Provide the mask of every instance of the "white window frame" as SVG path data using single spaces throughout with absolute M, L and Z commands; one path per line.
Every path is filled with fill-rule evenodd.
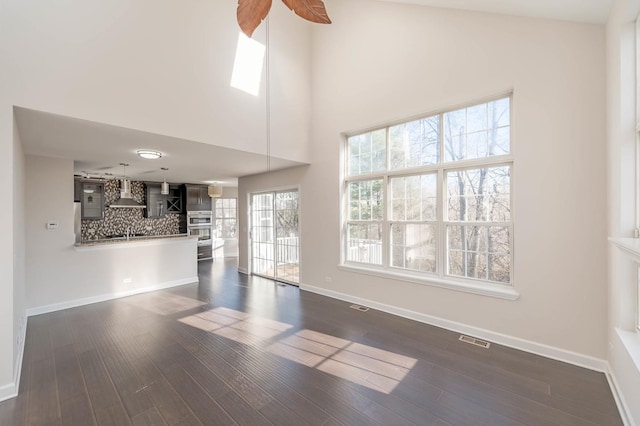
M 635 155 L 635 210 L 635 219 L 634 238 L 640 238 L 640 16 L 635 20 L 635 77 L 636 95 L 635 99 L 636 113 L 636 132 Z M 636 281 L 636 301 L 635 324 L 636 332 L 640 334 L 640 264 L 638 264 L 638 273 Z
M 515 219 L 513 197 L 515 161 L 513 155 L 513 93 L 509 92 L 414 117 L 360 131 L 343 134 L 342 178 L 341 183 L 341 225 L 340 230 L 341 252 L 339 268 L 348 271 L 420 284 L 439 287 L 511 300 L 519 299 L 519 293 L 515 290 L 514 261 L 514 225 Z M 508 226 L 511 240 L 510 259 L 510 284 L 505 284 L 470 278 L 447 275 L 447 249 L 446 226 L 450 224 L 459 225 L 481 225 L 485 223 L 467 222 L 453 222 L 446 219 L 445 211 L 447 200 L 446 175 L 448 171 L 497 167 L 508 166 L 511 172 L 510 189 L 510 219 L 509 223 L 489 222 L 493 226 Z M 439 163 L 435 164 L 391 171 L 389 165 L 390 160 L 389 127 L 440 114 L 440 142 L 443 135 L 443 118 L 445 113 L 472 106 L 490 102 L 508 97 L 510 101 L 510 121 L 511 145 L 510 154 L 466 160 L 445 162 L 445 153 L 441 146 Z M 426 173 L 437 173 L 437 236 L 436 273 L 413 271 L 390 265 L 390 234 L 391 224 L 397 222 L 390 219 L 390 177 L 420 175 Z M 382 178 L 384 206 L 382 225 L 382 265 L 378 265 L 347 261 L 348 239 L 348 223 L 359 223 L 349 219 L 349 183 Z M 354 136 L 386 128 L 386 154 L 387 168 L 381 172 L 350 176 L 348 174 L 349 161 L 348 138 Z M 380 223 L 374 221 L 362 223 Z
M 234 197 L 221 197 L 219 198 L 215 198 L 213 202 L 214 218 L 214 227 L 217 233 L 218 224 L 217 220 L 226 221 L 224 220 L 234 219 L 233 217 L 219 217 L 218 214 L 217 201 L 226 199 L 231 200 L 235 200 L 235 218 L 236 227 L 235 236 L 231 237 L 223 237 L 219 235 L 216 235 L 218 238 L 228 240 L 234 240 L 238 238 L 238 199 Z

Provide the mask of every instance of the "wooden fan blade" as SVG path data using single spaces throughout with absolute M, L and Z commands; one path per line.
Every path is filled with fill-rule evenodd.
M 243 33 L 249 37 L 251 37 L 254 31 L 266 17 L 270 10 L 272 4 L 272 0 L 238 0 L 237 17 L 238 23 Z
M 327 14 L 325 6 L 322 0 L 282 0 L 285 5 L 300 17 L 311 22 L 317 23 L 330 24 L 331 21 Z

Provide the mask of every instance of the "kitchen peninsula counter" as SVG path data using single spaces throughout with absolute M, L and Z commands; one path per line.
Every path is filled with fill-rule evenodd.
M 89 240 L 74 244 L 75 251 L 95 250 L 104 249 L 125 248 L 171 244 L 184 242 L 188 240 L 192 240 L 195 247 L 198 236 L 190 236 L 186 234 L 175 234 L 155 236 L 136 236 L 127 238 L 123 237 L 111 238 L 105 239 Z
M 39 298 L 30 309 L 30 315 L 35 315 L 141 293 L 188 284 L 198 283 L 197 237 L 184 234 L 174 234 L 162 236 L 144 236 L 129 238 L 114 238 L 106 240 L 93 240 L 78 244 L 72 244 L 61 242 L 57 256 L 53 258 L 43 251 L 38 257 L 40 266 L 31 270 L 32 277 L 42 282 L 49 282 L 50 286 L 44 286 L 38 294 Z M 65 280 L 58 280 L 54 278 L 64 273 Z M 74 240 L 74 234 L 67 234 L 67 238 Z M 52 270 L 60 271 L 56 274 L 51 274 Z

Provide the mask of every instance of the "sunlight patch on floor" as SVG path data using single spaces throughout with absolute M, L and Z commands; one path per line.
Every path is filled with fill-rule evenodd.
M 278 341 L 265 349 L 269 352 L 288 359 L 350 381 L 387 394 L 391 393 L 418 361 L 412 358 L 310 330 L 305 329 Z
M 127 297 L 126 302 L 137 307 L 156 314 L 163 315 L 171 315 L 180 312 L 196 308 L 207 304 L 201 301 L 167 292 L 157 291 L 158 292 L 148 293 Z
M 292 328 L 293 326 L 285 323 L 249 315 L 245 313 L 222 307 L 220 307 L 200 313 L 192 315 L 179 319 L 178 321 L 191 326 L 246 344 L 256 344 L 263 340 L 272 338 Z
M 386 394 L 390 394 L 416 364 L 416 359 L 311 330 L 304 329 L 293 334 L 285 336 L 267 346 L 265 350 L 272 354 L 324 372 Z M 221 307 L 182 318 L 177 321 L 246 345 L 259 346 L 294 327 L 292 325 L 272 320 L 249 315 L 243 312 Z

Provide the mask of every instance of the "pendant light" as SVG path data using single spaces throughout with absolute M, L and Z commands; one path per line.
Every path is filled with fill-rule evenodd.
M 168 168 L 163 167 L 160 169 L 164 171 L 164 180 L 162 184 L 161 185 L 161 194 L 164 195 L 168 195 L 169 193 L 169 185 L 166 181 L 166 171 L 168 171 Z
M 223 186 L 214 185 L 212 186 L 208 186 L 208 193 L 209 197 L 213 198 L 217 198 L 222 197 L 223 193 Z

